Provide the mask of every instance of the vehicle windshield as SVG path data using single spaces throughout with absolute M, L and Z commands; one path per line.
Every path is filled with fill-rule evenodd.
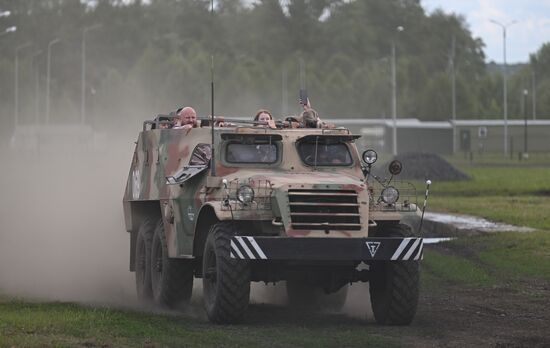
M 303 162 L 308 165 L 315 166 L 347 166 L 352 165 L 353 161 L 347 145 L 343 142 L 329 143 L 320 141 L 316 142 L 306 142 L 298 142 L 298 152 Z
M 275 143 L 263 142 L 254 142 L 248 143 L 232 142 L 227 145 L 225 157 L 227 162 L 232 163 L 250 163 L 271 164 L 276 162 L 278 158 L 278 148 Z

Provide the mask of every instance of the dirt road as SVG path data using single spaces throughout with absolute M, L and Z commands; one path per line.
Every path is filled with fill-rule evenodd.
M 522 347 L 550 347 L 550 282 L 528 281 L 518 285 L 493 287 L 488 289 L 469 289 L 456 285 L 447 285 L 431 293 L 427 291 L 422 292 L 417 316 L 411 328 L 416 331 L 411 346 L 423 346 L 425 342 L 430 345 L 457 347 L 473 346 Z

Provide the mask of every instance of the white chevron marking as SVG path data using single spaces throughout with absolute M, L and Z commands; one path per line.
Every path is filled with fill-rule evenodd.
M 419 238 L 418 237 L 412 246 L 409 250 L 405 255 L 403 259 L 405 260 L 409 260 L 409 259 L 416 248 L 420 242 L 422 240 Z
M 253 237 L 246 237 L 251 244 L 254 248 L 262 260 L 263 259 L 267 259 L 267 257 L 262 250 Z
M 413 238 L 404 238 L 400 245 L 391 258 L 391 260 L 397 260 L 400 255 L 412 239 Z
M 248 255 L 250 259 L 257 259 L 248 247 L 242 238 L 243 237 L 235 237 L 238 241 L 241 246 L 242 246 L 246 253 Z
M 234 242 L 234 240 L 231 240 L 231 247 L 232 251 L 236 252 L 236 253 L 239 258 L 240 259 L 244 259 L 244 257 L 241 252 L 237 246 Z M 233 254 L 232 253 L 232 258 L 235 258 Z

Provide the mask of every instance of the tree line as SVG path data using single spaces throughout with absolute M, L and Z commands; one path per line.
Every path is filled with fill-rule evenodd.
M 288 0 L 283 6 L 279 0 L 259 0 L 251 4 L 240 0 L 217 0 L 212 12 L 209 0 L 160 0 L 140 1 L 104 0 L 0 0 L 0 10 L 11 10 L 12 16 L 0 19 L 0 29 L 15 24 L 18 32 L 0 36 L 1 129 L 11 129 L 14 109 L 14 49 L 28 41 L 31 45 L 19 51 L 19 86 L 21 123 L 42 122 L 46 98 L 46 75 L 48 44 L 58 37 L 60 41 L 51 46 L 50 93 L 52 122 L 76 122 L 80 121 L 82 40 L 84 28 L 96 27 L 86 33 L 86 98 L 87 122 L 97 126 L 139 121 L 156 113 L 168 112 L 181 105 L 194 105 L 202 116 L 210 113 L 210 82 L 214 78 L 216 114 L 247 116 L 260 107 L 270 108 L 276 116 L 298 112 L 297 101 L 299 87 L 307 88 L 314 107 L 325 117 L 391 117 L 392 111 L 392 50 L 394 48 L 398 117 L 413 117 L 425 120 L 447 120 L 451 118 L 451 77 L 453 70 L 456 78 L 456 118 L 502 118 L 502 76 L 499 70 L 486 64 L 482 40 L 473 37 L 463 16 L 436 11 L 428 14 L 418 0 Z M 509 118 L 522 117 L 523 113 L 532 113 L 532 86 L 536 88 L 538 118 L 550 116 L 550 44 L 545 44 L 539 51 L 532 54 L 530 62 L 516 68 L 509 78 Z

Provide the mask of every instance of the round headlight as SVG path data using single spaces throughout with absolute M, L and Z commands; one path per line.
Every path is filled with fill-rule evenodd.
M 389 186 L 385 188 L 384 188 L 381 193 L 381 197 L 382 201 L 388 204 L 394 204 L 399 198 L 399 192 L 395 187 Z
M 244 185 L 237 190 L 237 197 L 239 201 L 245 204 L 247 204 L 251 203 L 254 199 L 254 191 L 250 186 Z
M 370 149 L 365 151 L 364 151 L 362 155 L 363 161 L 368 164 L 371 165 L 375 163 L 377 159 L 377 155 L 376 151 Z

